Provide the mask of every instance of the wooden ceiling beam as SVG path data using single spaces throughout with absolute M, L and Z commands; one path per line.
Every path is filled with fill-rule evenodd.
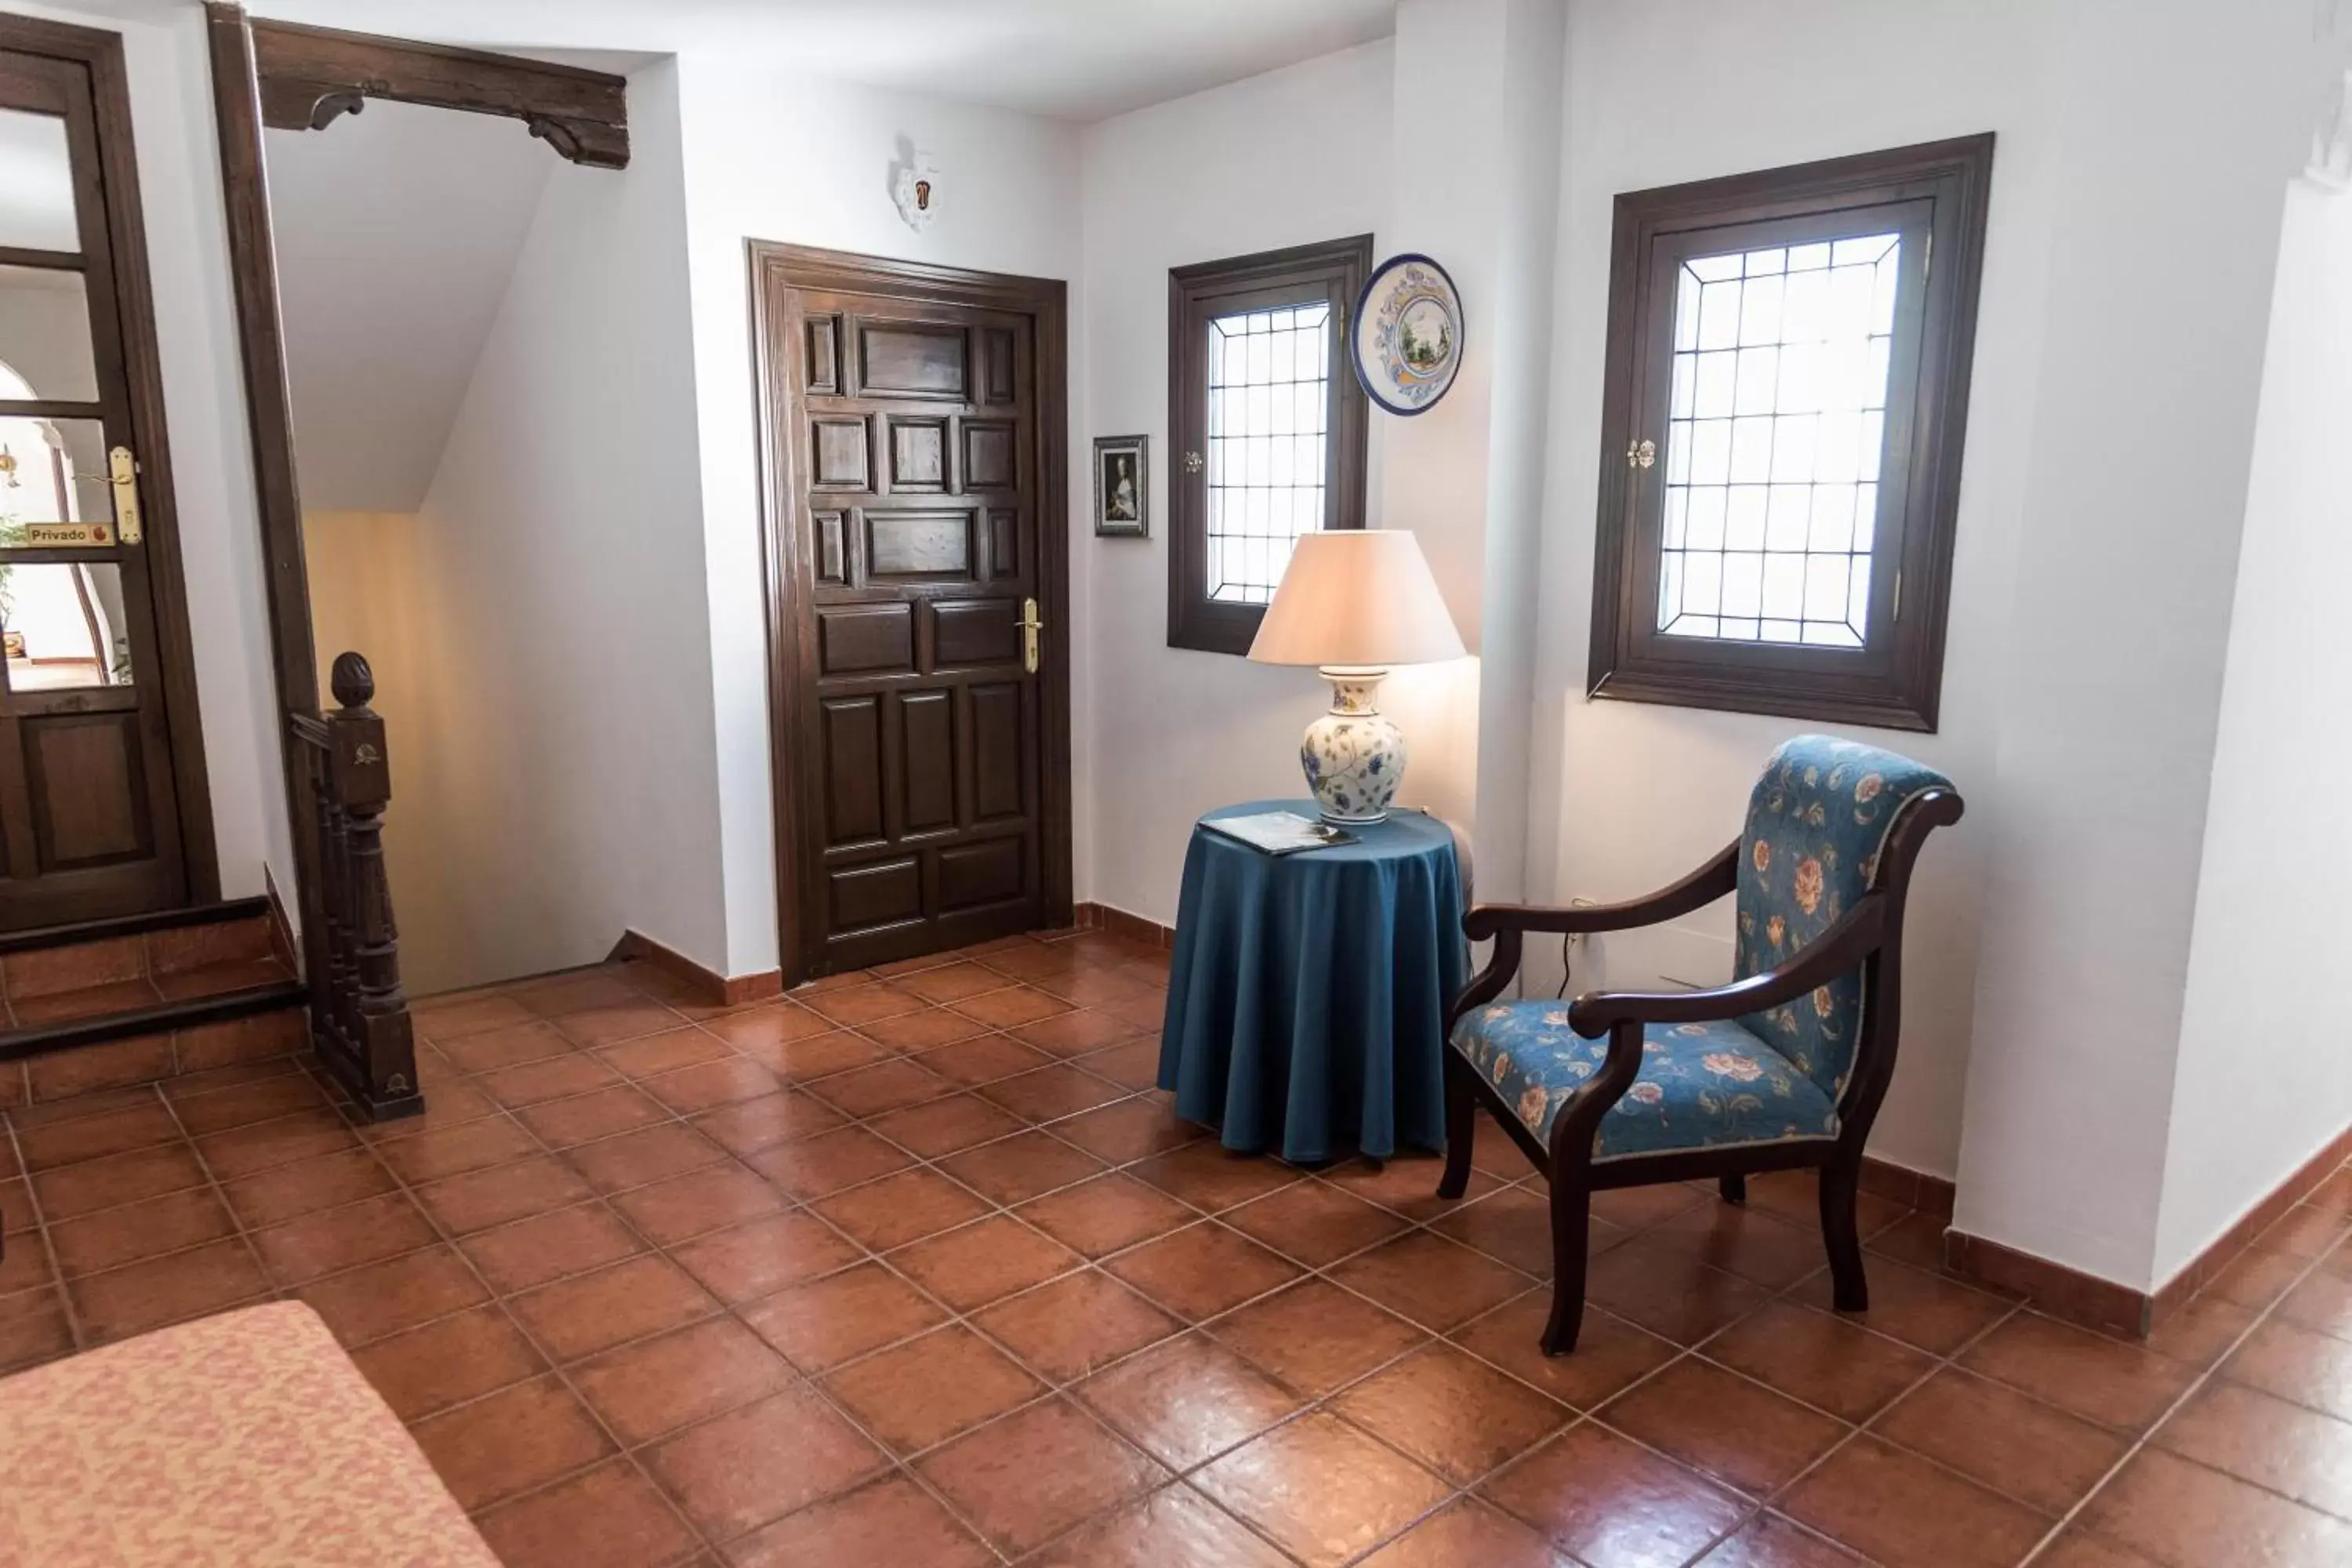
M 621 170 L 628 162 L 625 79 L 614 75 L 511 56 L 255 18 L 251 22 L 263 122 L 275 129 L 324 130 L 343 113 L 358 113 L 370 98 L 518 119 L 562 156 L 584 166 Z

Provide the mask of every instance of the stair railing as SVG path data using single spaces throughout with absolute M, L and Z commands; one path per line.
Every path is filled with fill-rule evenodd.
M 299 749 L 315 811 L 312 823 L 293 825 L 315 836 L 317 886 L 303 898 L 303 932 L 312 1043 L 324 1064 L 372 1121 L 410 1114 L 424 1109 L 416 1074 L 412 1025 L 399 977 L 397 934 L 383 855 L 382 821 L 391 793 L 383 721 L 368 705 L 375 691 L 372 670 L 361 654 L 346 651 L 333 663 L 330 686 L 339 707 L 331 714 L 289 713 L 290 737 Z

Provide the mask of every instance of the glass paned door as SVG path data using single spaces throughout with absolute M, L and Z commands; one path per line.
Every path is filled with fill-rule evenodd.
M 131 331 L 132 312 L 117 269 L 123 211 L 110 209 L 95 78 L 89 61 L 0 47 L 0 930 L 17 930 L 173 906 L 189 896 L 160 662 L 129 354 L 153 334 Z

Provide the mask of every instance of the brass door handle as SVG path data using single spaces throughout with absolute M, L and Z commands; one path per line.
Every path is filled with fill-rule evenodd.
M 138 464 L 128 447 L 117 445 L 109 453 L 110 481 L 113 499 L 117 537 L 122 544 L 138 544 L 143 541 L 143 529 L 137 479 Z
M 1024 662 L 1026 672 L 1035 674 L 1040 668 L 1040 645 L 1039 635 L 1043 626 L 1037 601 L 1033 597 L 1023 600 L 1022 617 L 1017 624 L 1023 632 Z

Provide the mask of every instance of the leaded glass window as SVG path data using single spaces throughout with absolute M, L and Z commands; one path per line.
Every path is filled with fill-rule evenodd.
M 1371 264 L 1371 238 L 1360 237 L 1177 268 L 1171 270 L 1169 646 L 1245 655 L 1299 538 L 1313 530 L 1361 527 L 1363 522 L 1368 416 L 1366 397 L 1344 358 L 1344 325 Z
M 1867 637 L 1873 549 L 1902 243 L 1897 233 L 1687 258 L 1677 273 L 1657 628 L 1669 635 L 1861 647 Z
M 1218 317 L 1208 322 L 1207 532 L 1210 597 L 1218 602 L 1263 605 L 1270 602 L 1299 536 L 1323 526 L 1327 483 L 1328 389 L 1332 347 L 1332 307 L 1322 302 L 1288 309 Z
M 1988 134 L 1617 195 L 1606 342 L 1589 689 L 1593 696 L 1917 730 L 1936 727 L 1993 142 Z

